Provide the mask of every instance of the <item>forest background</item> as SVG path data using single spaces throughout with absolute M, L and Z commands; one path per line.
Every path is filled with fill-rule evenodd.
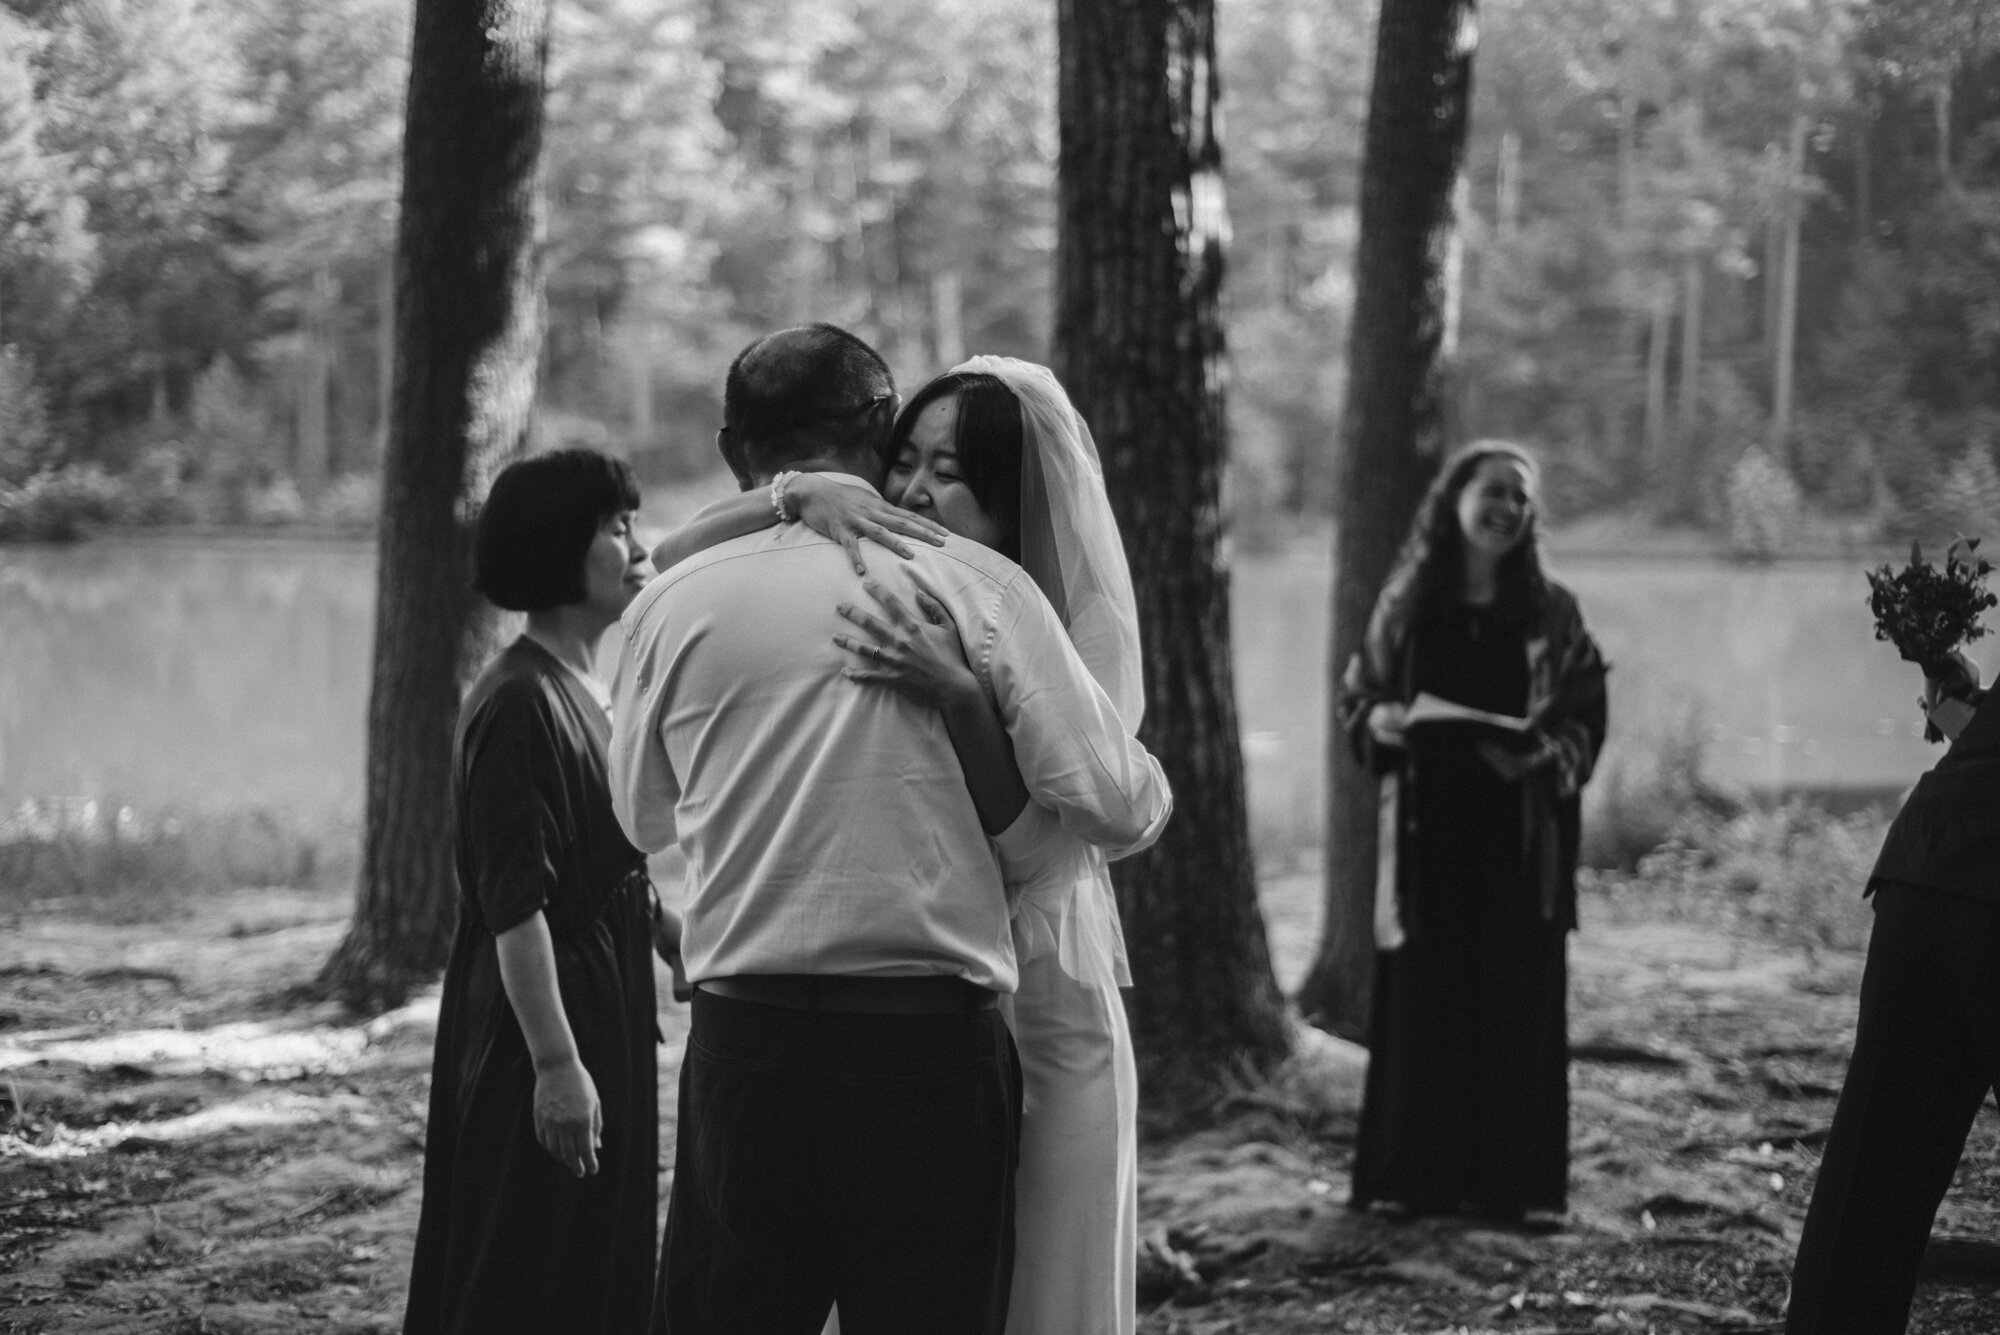
M 1706 529 L 1746 554 L 1993 525 L 2000 500 L 2000 21 L 1966 0 L 1491 0 L 1482 6 L 1475 109 L 1451 273 L 1451 436 L 1512 436 L 1542 451 L 1558 517 L 1602 512 Z M 408 51 L 407 5 L 388 0 L 7 0 L 0 7 L 0 538 L 62 538 L 102 522 L 367 526 L 375 516 L 391 351 L 387 317 Z M 882 347 L 906 386 L 974 351 L 1046 357 L 1052 305 L 1056 151 L 1053 7 L 1000 0 L 570 0 L 556 9 L 546 152 L 547 322 L 536 436 L 625 452 L 654 484 L 709 472 L 723 367 L 757 333 L 811 317 L 844 323 Z M 1227 504 L 1239 539 L 1330 511 L 1374 7 L 1281 0 L 1219 0 L 1230 240 L 1226 306 L 1232 370 Z

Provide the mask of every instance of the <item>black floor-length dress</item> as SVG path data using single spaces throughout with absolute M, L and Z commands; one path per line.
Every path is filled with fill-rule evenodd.
M 461 711 L 455 754 L 459 920 L 445 979 L 434 1060 L 420 1220 L 404 1331 L 408 1334 L 637 1335 L 648 1328 L 656 1243 L 658 1133 L 655 998 L 646 865 L 615 822 L 606 775 L 607 716 L 575 677 L 542 648 L 524 637 L 503 651 L 476 681 Z M 601 1099 L 604 1124 L 599 1173 L 579 1180 L 534 1139 L 532 1061 L 500 977 L 495 937 L 539 911 L 545 914 L 553 939 L 560 995 L 581 1056 Z
M 1389 1202 L 1423 1213 L 1468 1209 L 1501 1216 L 1566 1208 L 1568 1115 L 1565 930 L 1545 917 L 1525 853 L 1523 793 L 1478 755 L 1477 744 L 1497 734 L 1475 726 L 1448 724 L 1414 728 L 1408 736 L 1416 829 L 1406 843 L 1402 885 L 1409 939 L 1400 949 L 1377 952 L 1366 1086 L 1353 1175 L 1354 1203 Z M 1413 689 L 1489 711 L 1518 716 L 1525 710 L 1530 681 L 1524 631 L 1499 609 L 1452 603 L 1415 629 Z

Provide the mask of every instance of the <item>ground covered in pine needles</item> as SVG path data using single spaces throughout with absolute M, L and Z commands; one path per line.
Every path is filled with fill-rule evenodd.
M 1507 1332 L 1778 1330 L 1789 1262 L 1851 1037 L 1861 958 L 1852 941 L 1805 945 L 1722 914 L 1671 914 L 1630 895 L 1592 894 L 1572 954 L 1573 1209 L 1565 1230 L 1541 1235 L 1458 1218 L 1395 1223 L 1343 1209 L 1361 1067 L 1358 1050 L 1312 1035 L 1285 1071 L 1235 1090 L 1218 1128 L 1147 1152 L 1142 1185 L 1142 1330 L 1152 1335 L 1330 1331 Z M 246 890 L 107 914 L 80 900 L 9 907 L 0 938 L 0 1332 L 363 1332 L 397 1328 L 415 1221 L 434 1000 L 363 1023 L 288 999 L 338 940 L 347 906 L 338 895 Z M 1912 1330 L 1925 1335 L 2000 1331 L 2000 1120 L 1982 1115 L 1942 1216 Z M 1281 974 L 1294 976 L 1310 949 L 1316 876 L 1272 880 L 1265 892 Z M 664 1003 L 663 1124 L 671 1146 L 673 1081 L 686 1010 Z

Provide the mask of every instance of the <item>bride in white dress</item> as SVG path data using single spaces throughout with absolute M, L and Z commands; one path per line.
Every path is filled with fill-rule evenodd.
M 1016 1199 L 1016 1255 L 1007 1327 L 1008 1335 L 1128 1335 L 1135 1327 L 1137 1086 L 1130 1035 L 1119 988 L 1131 983 L 1107 859 L 1136 849 L 1099 849 L 1063 829 L 1050 812 L 1030 803 L 996 840 L 1014 905 L 1013 921 L 1020 989 L 1002 1003 L 1012 1024 L 1023 1069 L 1024 1106 Z M 945 494 L 1010 461 L 981 458 L 990 428 L 964 406 L 979 376 L 997 380 L 1020 406 L 1018 526 L 1008 547 L 1052 602 L 1079 654 L 1135 734 L 1144 706 L 1140 641 L 1131 579 L 1088 428 L 1048 369 L 1012 359 L 980 356 L 955 368 L 915 396 L 896 425 L 899 452 L 885 489 L 890 500 L 968 537 Z M 925 646 L 956 648 L 956 639 L 914 637 L 864 617 L 872 642 L 889 646 L 891 667 L 878 667 L 872 657 L 851 676 L 893 683 L 926 674 Z
M 1136 1073 L 1120 988 L 1131 982 L 1107 861 L 1153 842 L 1166 816 L 1135 847 L 1100 850 L 1063 828 L 1047 810 L 1027 801 L 1008 750 L 995 754 L 953 731 L 973 794 L 994 840 L 1013 902 L 1020 989 L 1004 1003 L 1023 1067 L 1024 1104 L 1016 1205 L 1016 1248 L 1007 1335 L 1131 1335 L 1136 1325 Z M 1082 659 L 1134 734 L 1144 707 L 1141 649 L 1131 578 L 1089 429 L 1047 368 L 1008 358 L 976 356 L 919 390 L 896 421 L 896 456 L 883 493 L 906 513 L 894 515 L 866 492 L 803 474 L 782 479 L 776 508 L 759 493 L 716 503 L 668 540 L 654 556 L 659 568 L 734 534 L 793 517 L 850 546 L 860 567 L 859 536 L 899 550 L 899 536 L 926 537 L 913 516 L 1017 559 L 1050 600 Z M 884 684 L 932 704 L 982 691 L 941 608 L 885 603 L 878 612 L 842 609 L 864 634 L 836 639 L 858 657 L 850 678 Z M 995 809 L 991 789 L 1009 780 L 1016 794 Z

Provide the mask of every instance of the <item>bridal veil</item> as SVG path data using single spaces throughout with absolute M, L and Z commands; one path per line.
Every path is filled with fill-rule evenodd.
M 1128 731 L 1136 735 L 1144 710 L 1143 661 L 1132 579 L 1090 430 L 1048 368 L 1011 358 L 979 355 L 953 368 L 953 373 L 985 374 L 1002 381 L 1019 401 L 1023 421 L 1020 544 L 1022 564 L 1053 605 L 1083 663 L 1108 696 Z M 1016 913 L 1017 945 L 1024 960 L 1053 950 L 1064 972 L 1088 986 L 1129 986 L 1131 978 L 1104 851 L 1056 829 L 1043 848 L 1050 862 L 1023 891 Z

